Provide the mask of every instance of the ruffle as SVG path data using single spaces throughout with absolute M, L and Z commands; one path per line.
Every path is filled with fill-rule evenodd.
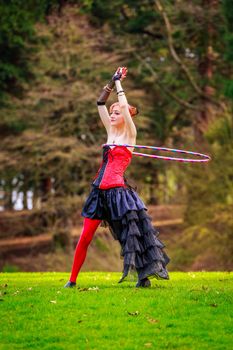
M 124 260 L 123 274 L 119 282 L 120 283 L 126 280 L 135 280 L 137 276 L 139 279 L 149 278 L 166 279 L 170 279 L 166 267 L 170 260 L 169 256 L 162 250 L 165 246 L 158 237 L 159 231 L 151 224 L 152 218 L 147 213 L 144 208 L 138 211 L 128 211 L 120 221 L 110 222 L 110 230 L 114 238 L 119 240 L 121 247 L 120 255 Z
M 120 283 L 126 280 L 132 280 L 148 278 L 170 279 L 166 267 L 170 260 L 169 256 L 162 250 L 165 246 L 158 237 L 160 232 L 152 225 L 152 218 L 148 215 L 146 207 L 135 190 L 123 187 L 119 187 L 103 190 L 93 187 L 84 205 L 82 212 L 82 216 L 94 219 L 99 219 L 108 226 L 114 239 L 119 241 L 121 247 L 120 256 L 123 260 L 123 274 L 119 282 Z
M 137 211 L 143 209 L 147 209 L 145 205 L 138 195 L 137 192 L 131 189 L 123 187 L 119 187 L 111 188 L 106 190 L 102 190 L 98 188 L 93 186 L 93 187 L 83 207 L 81 215 L 87 217 L 94 219 L 99 219 L 108 221 L 121 219 L 128 211 L 133 210 Z

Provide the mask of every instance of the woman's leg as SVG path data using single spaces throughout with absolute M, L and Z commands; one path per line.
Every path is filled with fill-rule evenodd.
M 74 256 L 72 269 L 70 277 L 70 281 L 72 282 L 76 282 L 77 277 L 82 265 L 83 264 L 86 257 L 87 249 L 93 237 L 96 230 L 101 222 L 101 220 L 92 219 L 86 218 L 84 218 L 84 220 L 82 232 L 78 242 L 76 246 L 76 248 Z

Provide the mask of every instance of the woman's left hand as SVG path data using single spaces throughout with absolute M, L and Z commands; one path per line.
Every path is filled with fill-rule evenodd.
M 115 73 L 112 78 L 113 81 L 119 80 L 123 80 L 126 77 L 127 73 L 127 67 L 118 67 Z

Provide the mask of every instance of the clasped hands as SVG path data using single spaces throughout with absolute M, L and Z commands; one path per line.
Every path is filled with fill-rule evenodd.
M 126 76 L 128 71 L 127 67 L 118 67 L 116 71 L 112 77 L 113 82 L 114 81 L 119 80 L 123 80 Z

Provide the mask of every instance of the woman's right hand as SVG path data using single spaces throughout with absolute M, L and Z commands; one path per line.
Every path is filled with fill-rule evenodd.
M 128 69 L 127 71 L 127 67 L 118 67 L 116 71 L 112 77 L 113 82 L 114 81 L 118 80 L 122 80 L 126 77 Z
M 122 75 L 121 80 L 125 79 L 126 76 L 128 71 L 127 67 L 122 67 Z

